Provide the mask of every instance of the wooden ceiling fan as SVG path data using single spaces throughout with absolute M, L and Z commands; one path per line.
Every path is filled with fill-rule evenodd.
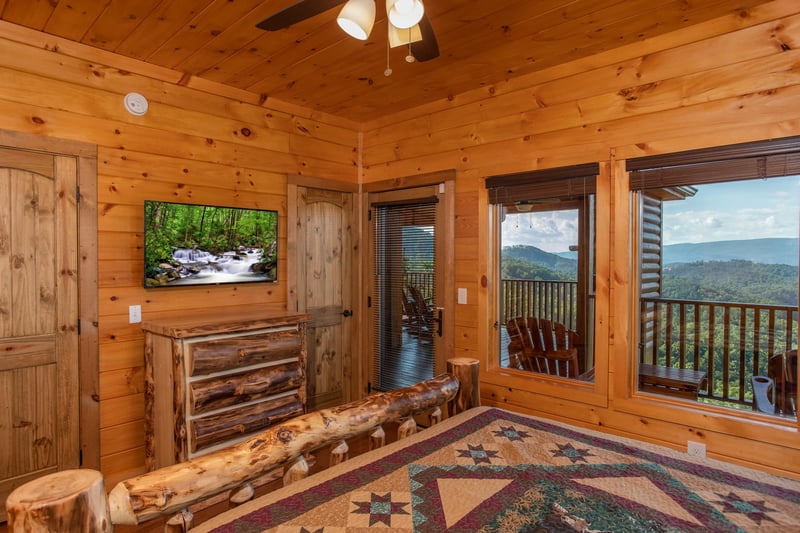
M 257 24 L 258 28 L 268 31 L 277 31 L 346 3 L 354 2 L 358 3 L 373 2 L 374 0 L 301 0 L 293 4 L 263 20 Z M 399 44 L 408 44 L 410 53 L 416 60 L 422 62 L 431 60 L 439 56 L 438 43 L 427 13 L 423 13 L 417 25 L 408 29 L 396 29 L 399 33 L 409 37 L 401 37 Z M 392 8 L 396 0 L 387 0 L 387 11 Z M 388 22 L 390 29 L 390 42 L 392 42 L 392 23 Z M 393 43 L 392 47 L 398 45 Z

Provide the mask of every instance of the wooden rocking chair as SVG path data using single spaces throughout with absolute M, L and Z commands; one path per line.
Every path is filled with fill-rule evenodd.
M 510 361 L 522 369 L 557 376 L 581 379 L 578 359 L 577 342 L 578 337 L 576 332 L 567 329 L 563 324 L 557 323 L 544 319 L 517 317 L 508 320 L 507 329 L 511 340 L 508 346 Z

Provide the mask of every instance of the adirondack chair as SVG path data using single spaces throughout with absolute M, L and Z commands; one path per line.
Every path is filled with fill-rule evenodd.
M 402 323 L 404 330 L 413 335 L 416 335 L 415 322 L 415 316 L 416 312 L 408 294 L 407 288 L 403 287 L 402 290 L 402 311 L 403 309 Z
M 508 320 L 507 326 L 510 342 L 508 346 L 508 351 L 512 365 L 516 364 L 521 369 L 550 375 L 580 379 L 577 345 L 577 333 L 566 328 L 563 324 L 554 323 L 549 320 L 532 317 L 517 317 Z
M 776 354 L 770 357 L 767 362 L 767 376 L 755 376 L 751 378 L 754 394 L 754 409 L 761 412 L 789 416 L 797 416 L 797 399 L 798 389 L 797 385 L 798 357 L 798 350 L 792 350 L 787 352 Z
M 425 299 L 419 289 L 412 285 L 407 285 L 408 295 L 408 299 L 412 315 L 410 322 L 411 327 L 410 331 L 421 339 L 432 339 L 434 327 L 434 310 Z

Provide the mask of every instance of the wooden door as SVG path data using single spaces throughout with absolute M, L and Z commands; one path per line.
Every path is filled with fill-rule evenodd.
M 307 330 L 307 397 L 309 410 L 341 404 L 351 399 L 352 377 L 352 353 L 351 334 L 353 319 L 352 295 L 353 263 L 352 259 L 353 241 L 352 229 L 353 209 L 353 193 L 302 187 L 296 187 L 297 219 L 295 239 L 297 266 L 297 311 L 312 315 Z
M 78 164 L 74 157 L 0 148 L 0 501 L 4 501 L 12 489 L 35 477 L 79 465 L 78 291 L 77 186 Z M 0 519 L 5 519 L 4 507 L 0 513 Z

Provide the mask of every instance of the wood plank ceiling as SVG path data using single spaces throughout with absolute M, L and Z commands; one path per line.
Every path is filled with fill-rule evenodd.
M 358 41 L 342 33 L 335 21 L 339 6 L 276 33 L 256 29 L 256 23 L 298 0 L 0 0 L 0 19 L 122 55 L 273 98 L 359 122 L 411 108 L 542 69 L 735 12 L 746 18 L 748 10 L 768 0 L 425 0 L 425 7 L 438 39 L 441 56 L 428 62 L 406 63 L 404 47 L 390 50 L 387 57 L 394 73 L 388 78 L 383 74 L 387 64 L 385 1 L 379 0 L 375 27 L 368 41 Z

